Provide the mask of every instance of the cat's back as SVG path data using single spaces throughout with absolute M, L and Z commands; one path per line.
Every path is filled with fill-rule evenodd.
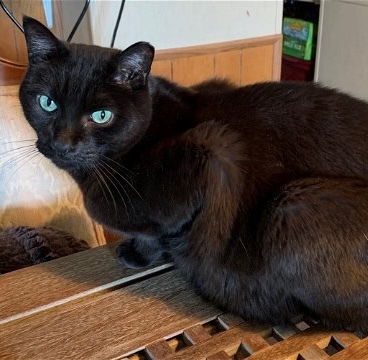
M 285 123 L 289 126 L 296 124 L 303 125 L 306 121 L 310 124 L 314 122 L 326 122 L 343 124 L 349 122 L 349 125 L 364 125 L 368 127 L 368 103 L 337 90 L 325 87 L 315 83 L 297 82 L 267 82 L 239 87 L 222 80 L 215 80 L 200 84 L 193 88 L 198 91 L 198 117 L 202 120 L 209 118 L 221 120 L 231 123 L 238 123 L 239 119 L 244 124 L 254 124 L 278 127 Z
M 313 83 L 291 82 L 269 82 L 240 87 L 208 82 L 197 87 L 197 105 L 196 122 L 214 121 L 224 124 L 238 134 L 238 138 L 243 142 L 248 158 L 252 159 L 252 165 L 260 177 L 270 175 L 275 164 L 281 164 L 290 171 L 300 173 L 351 176 L 368 176 L 368 164 L 366 160 L 368 152 L 368 143 L 365 138 L 368 131 L 368 103 L 338 91 Z

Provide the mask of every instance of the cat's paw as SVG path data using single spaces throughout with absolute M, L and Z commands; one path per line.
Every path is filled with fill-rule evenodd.
M 149 265 L 155 262 L 161 256 L 162 252 L 160 248 L 155 245 L 151 246 L 145 242 L 143 242 L 138 239 L 133 238 L 125 240 L 117 247 L 116 252 L 117 258 L 120 264 L 126 267 L 131 268 L 141 268 Z

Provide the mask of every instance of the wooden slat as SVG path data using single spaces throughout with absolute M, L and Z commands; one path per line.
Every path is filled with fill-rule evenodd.
M 215 68 L 214 73 L 216 77 L 223 78 L 227 78 L 235 84 L 240 86 L 241 62 L 241 53 L 238 49 L 233 51 L 223 52 L 215 55 Z
M 225 314 L 201 299 L 175 270 L 154 273 L 150 278 L 143 277 L 141 273 L 133 275 L 138 282 L 130 284 L 128 274 L 115 262 L 112 245 L 95 249 L 1 276 L 0 281 L 2 296 L 8 306 L 13 307 L 30 302 L 30 307 L 44 302 L 43 297 L 62 300 L 33 314 L 22 313 L 19 319 L 11 319 L 0 326 L 0 358 L 12 360 L 24 358 L 39 359 L 41 353 L 44 359 L 141 359 L 142 353 L 156 360 L 188 360 L 241 358 L 243 354 L 251 354 L 248 358 L 252 360 L 270 359 L 275 360 L 325 360 L 327 353 L 323 350 L 331 344 L 338 344 L 338 353 L 330 358 L 339 360 L 368 358 L 368 339 L 361 340 L 353 333 L 325 331 L 318 325 L 303 331 L 293 325 L 272 327 L 249 322 L 230 314 Z M 271 346 L 265 340 L 271 333 L 281 340 Z M 66 301 L 65 294 L 76 292 L 81 296 Z M 211 325 L 219 325 L 218 331 L 205 330 Z M 117 278 L 115 285 L 107 282 Z M 89 291 L 79 292 L 86 287 Z
M 159 61 L 159 60 L 153 62 L 151 71 L 152 75 L 161 76 L 166 78 L 170 80 L 172 80 L 172 64 L 171 60 L 163 60 Z
M 172 68 L 173 77 L 173 81 L 177 82 L 185 86 L 192 85 L 211 78 L 214 76 L 214 55 L 201 55 L 199 56 L 195 56 L 178 59 L 172 61 L 173 70 Z
M 354 333 L 349 333 L 345 332 L 347 333 L 340 333 L 340 334 L 335 336 L 334 338 L 337 343 L 343 347 L 346 348 L 357 342 L 361 341 L 360 340 Z
M 26 65 L 28 61 L 27 57 L 26 42 L 23 33 L 18 29 L 1 9 L 0 14 L 1 31 L 2 35 L 0 39 L 0 58 L 6 59 L 13 62 L 16 65 Z M 44 9 L 42 0 L 5 0 L 4 3 L 12 13 L 15 18 L 22 24 L 22 16 L 27 15 L 35 18 L 45 24 L 46 23 Z M 55 25 L 51 30 L 59 37 L 62 33 L 60 27 L 61 21 L 56 21 Z M 54 3 L 53 10 L 56 19 L 60 19 L 60 11 Z
M 249 333 L 244 335 L 242 338 L 242 342 L 247 351 L 251 354 L 270 347 L 270 346 L 260 335 L 249 332 Z
M 11 64 L 0 60 L 0 86 L 9 85 L 19 85 L 21 82 L 23 78 L 27 68 L 26 66 L 19 66 Z
M 330 358 L 328 354 L 322 349 L 318 347 L 318 346 L 314 344 L 314 345 L 308 347 L 304 349 L 300 352 L 300 357 L 304 360 L 325 360 Z
M 228 354 L 235 354 L 242 342 L 242 339 L 250 336 L 258 337 L 270 330 L 268 326 L 249 324 L 245 323 L 238 326 L 217 334 L 209 339 L 199 344 L 188 347 L 177 353 L 167 357 L 167 360 L 190 360 L 194 359 L 198 360 L 202 360 L 212 357 L 216 359 L 215 355 L 224 351 Z
M 241 324 L 244 323 L 244 320 L 238 316 L 235 315 L 230 313 L 224 313 L 218 317 L 219 322 L 223 325 L 225 329 L 228 329 Z
M 353 360 L 357 359 L 362 360 L 368 359 L 368 338 L 356 342 L 347 348 L 330 357 L 329 359 L 334 360 Z
M 340 337 L 349 336 L 349 333 L 341 332 L 331 332 L 322 330 L 318 325 L 316 328 L 307 330 L 298 334 L 292 336 L 285 340 L 279 342 L 266 349 L 256 352 L 246 359 L 253 360 L 262 360 L 266 359 L 279 360 L 296 360 L 298 355 L 305 349 L 315 345 L 322 349 L 326 348 L 330 342 L 332 336 Z
M 18 61 L 17 45 L 15 41 L 15 31 L 19 31 L 13 24 L 12 22 L 0 7 L 0 21 L 1 27 L 0 50 L 0 60 L 7 60 Z M 10 0 L 4 0 L 4 4 L 11 10 L 11 4 Z
M 162 61 L 172 61 L 174 75 L 171 79 L 184 85 L 191 85 L 200 81 L 205 80 L 214 75 L 220 77 L 225 77 L 237 84 L 247 84 L 258 81 L 271 80 L 280 80 L 282 48 L 282 39 L 281 35 L 275 35 L 263 37 L 219 43 L 156 51 L 155 60 L 158 64 Z M 203 61 L 198 64 L 192 63 L 192 58 L 202 58 L 200 57 L 214 56 L 214 68 L 212 76 L 212 65 L 204 66 Z M 204 67 L 206 76 L 195 73 L 196 69 L 193 67 L 198 65 L 199 73 Z M 244 69 L 244 58 L 248 63 L 252 62 L 252 69 Z M 253 52 L 257 58 L 252 60 Z M 176 69 L 176 61 L 180 61 Z M 244 52 L 245 56 L 241 56 Z
M 272 45 L 265 45 L 267 46 L 249 48 L 242 51 L 241 81 L 241 85 L 245 85 L 257 82 L 267 81 L 273 78 L 273 61 L 274 57 Z
M 208 360 L 230 360 L 232 359 L 225 351 L 221 351 L 217 353 L 209 356 L 205 359 Z
M 195 325 L 195 326 L 185 330 L 184 332 L 185 334 L 192 343 L 202 343 L 202 342 L 211 338 L 210 334 L 205 330 L 203 326 L 198 324 L 199 325 Z
M 166 341 L 162 340 L 155 342 L 147 346 L 146 350 L 151 357 L 156 360 L 165 360 L 168 356 L 173 354 L 173 350 L 170 347 Z
M 0 9 L 0 22 L 1 26 L 0 49 L 0 85 L 11 85 L 20 84 L 24 75 L 28 62 L 28 58 L 24 34 L 15 26 L 2 9 Z M 23 15 L 31 16 L 46 24 L 42 0 L 5 0 L 4 3 L 8 8 L 16 19 L 21 23 Z M 62 24 L 59 0 L 53 2 L 54 26 L 51 31 L 56 35 L 60 37 L 62 33 Z
M 155 60 L 170 60 L 179 59 L 185 57 L 189 57 L 201 55 L 212 55 L 217 54 L 222 52 L 226 52 L 236 50 L 242 50 L 248 48 L 261 47 L 271 45 L 279 44 L 282 39 L 282 35 L 274 35 L 270 36 L 258 37 L 255 38 L 231 41 L 209 44 L 178 48 L 174 48 L 165 50 L 157 50 L 155 56 Z
M 18 0 L 11 0 L 12 12 L 21 24 L 23 14 L 34 17 L 45 24 L 45 17 L 43 7 L 42 0 L 34 0 L 30 1 Z M 14 43 L 16 44 L 17 52 L 17 62 L 24 64 L 27 64 L 28 60 L 25 38 L 22 32 L 20 31 L 12 24 L 14 31 Z
M 281 326 L 277 326 L 273 327 L 273 335 L 279 339 L 285 340 L 286 339 L 293 335 L 295 335 L 298 331 L 299 330 L 295 327 L 291 325 L 285 325 Z
M 279 39 L 275 39 L 275 41 L 273 44 L 273 69 L 272 80 L 277 81 L 281 80 L 281 74 L 282 54 L 282 48 L 283 44 L 281 35 L 277 38 Z
M 209 305 L 192 291 L 175 270 L 114 291 L 100 293 L 47 310 L 19 320 L 10 322 L 0 326 L 0 359 L 17 359 L 27 354 L 27 360 L 37 359 L 41 353 L 44 359 L 109 359 L 129 353 L 143 346 L 164 338 L 183 329 L 193 326 L 221 313 L 218 309 Z
M 156 272 L 160 269 L 155 266 L 140 270 L 125 269 L 117 263 L 114 250 L 117 244 L 111 244 L 82 252 L 63 258 L 5 274 L 0 276 L 0 317 L 0 324 L 12 320 L 14 316 L 22 317 L 31 312 L 42 311 L 45 306 L 51 306 L 56 301 L 60 303 L 70 301 L 77 297 L 81 297 L 88 293 L 110 288 L 117 285 L 122 286 L 126 283 L 146 275 L 148 271 Z

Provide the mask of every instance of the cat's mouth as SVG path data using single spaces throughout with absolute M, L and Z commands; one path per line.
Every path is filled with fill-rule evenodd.
M 50 159 L 56 166 L 68 172 L 72 172 L 79 171 L 93 167 L 95 161 L 95 157 L 93 153 L 89 151 L 87 153 L 79 151 L 75 149 L 67 148 L 63 149 L 59 149 L 52 145 L 46 144 L 41 142 L 37 142 L 37 147 L 40 152 L 46 157 Z
M 85 167 L 87 163 L 82 157 L 78 156 L 74 156 L 67 154 L 63 154 L 57 153 L 50 157 L 50 158 L 54 164 L 61 168 L 65 170 L 71 170 L 80 169 Z

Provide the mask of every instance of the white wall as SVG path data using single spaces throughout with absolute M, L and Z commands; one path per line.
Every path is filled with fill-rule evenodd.
M 173 0 L 159 1 L 149 0 L 143 1 L 127 0 L 125 6 L 115 44 L 115 48 L 124 48 L 138 41 L 148 41 L 157 49 L 165 49 L 250 38 L 281 33 L 283 0 L 213 1 L 177 1 Z M 109 47 L 114 27 L 120 5 L 120 1 L 91 0 L 90 11 L 93 44 Z
M 63 34 L 63 39 L 66 40 L 70 34 L 85 4 L 85 0 L 75 0 L 71 1 L 61 1 L 60 4 L 61 15 L 63 24 L 62 28 Z M 74 35 L 72 41 L 78 43 L 92 44 L 89 15 L 88 10 Z

